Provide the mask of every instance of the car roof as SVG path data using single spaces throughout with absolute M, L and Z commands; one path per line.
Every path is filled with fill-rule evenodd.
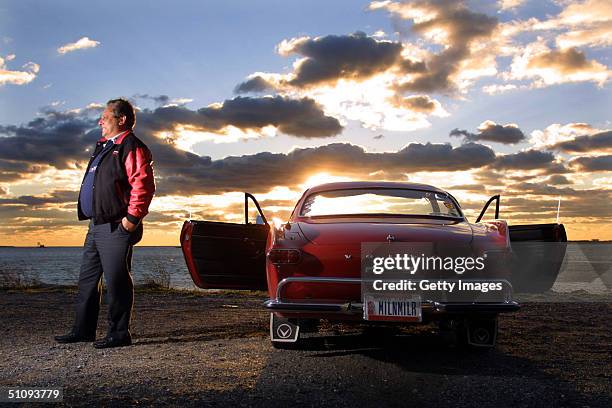
M 326 191 L 348 189 L 390 188 L 393 189 L 410 189 L 431 191 L 435 192 L 446 193 L 445 191 L 436 187 L 426 184 L 403 182 L 391 182 L 369 181 L 348 181 L 346 182 L 341 182 L 327 183 L 315 186 L 307 190 L 310 193 L 316 193 Z

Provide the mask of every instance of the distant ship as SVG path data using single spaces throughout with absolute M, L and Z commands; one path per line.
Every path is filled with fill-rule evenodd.
M 37 244 L 38 249 L 39 248 L 45 248 L 45 245 L 39 242 Z

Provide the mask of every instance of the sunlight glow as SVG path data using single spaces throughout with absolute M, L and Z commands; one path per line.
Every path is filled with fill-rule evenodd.
M 217 132 L 204 131 L 194 127 L 182 126 L 178 126 L 174 133 L 165 133 L 164 135 L 172 140 L 175 146 L 183 150 L 193 152 L 193 147 L 196 143 L 210 141 L 216 144 L 221 143 L 234 143 L 242 140 L 264 138 L 270 138 L 276 136 L 277 130 L 275 126 L 269 125 L 259 129 L 243 129 L 233 126 L 227 126 Z
M 384 190 L 376 192 L 365 190 L 338 192 L 325 192 L 308 197 L 304 205 L 301 215 L 312 216 L 346 214 L 387 214 L 436 215 L 457 216 L 458 213 L 454 205 L 446 195 L 404 190 Z
M 305 91 L 305 95 L 318 101 L 324 108 L 326 114 L 360 122 L 363 127 L 373 130 L 383 129 L 395 131 L 411 131 L 431 126 L 426 113 L 412 111 L 404 107 L 395 107 L 392 102 L 396 96 L 393 86 L 397 78 L 395 74 L 388 72 L 360 82 L 342 79 L 332 86 L 322 86 Z M 449 115 L 440 105 L 431 115 L 441 117 Z
M 300 185 L 304 190 L 321 184 L 336 182 L 351 181 L 351 178 L 348 177 L 336 176 L 328 174 L 329 173 L 321 172 L 323 173 L 318 173 L 311 176 L 302 184 Z
M 281 219 L 277 217 L 273 217 L 272 220 L 273 223 L 276 229 L 277 229 L 281 228 L 284 223 Z

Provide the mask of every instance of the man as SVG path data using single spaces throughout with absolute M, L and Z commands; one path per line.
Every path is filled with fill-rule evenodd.
M 145 144 L 131 132 L 135 124 L 135 112 L 133 106 L 125 99 L 113 99 L 108 102 L 99 122 L 103 137 L 97 142 L 83 178 L 78 201 L 78 220 L 90 219 L 88 232 L 86 236 L 78 284 L 75 321 L 72 331 L 65 335 L 54 337 L 58 343 L 70 343 L 95 340 L 101 296 L 101 278 L 104 273 L 108 294 L 108 327 L 106 337 L 93 343 L 95 348 L 105 348 L 131 345 L 129 326 L 133 302 L 133 285 L 130 272 L 133 246 L 143 237 L 142 219 L 146 215 L 155 190 L 151 153 Z

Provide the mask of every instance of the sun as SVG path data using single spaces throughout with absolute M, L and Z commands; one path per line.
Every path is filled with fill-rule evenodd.
M 272 221 L 275 227 L 276 228 L 278 229 L 282 227 L 285 223 L 283 220 L 278 217 L 274 217 L 273 216 Z
M 307 189 L 318 185 L 327 183 L 336 182 L 351 181 L 352 179 L 348 177 L 338 176 L 331 175 L 325 172 L 321 172 L 310 176 L 304 183 L 300 185 L 303 189 Z

